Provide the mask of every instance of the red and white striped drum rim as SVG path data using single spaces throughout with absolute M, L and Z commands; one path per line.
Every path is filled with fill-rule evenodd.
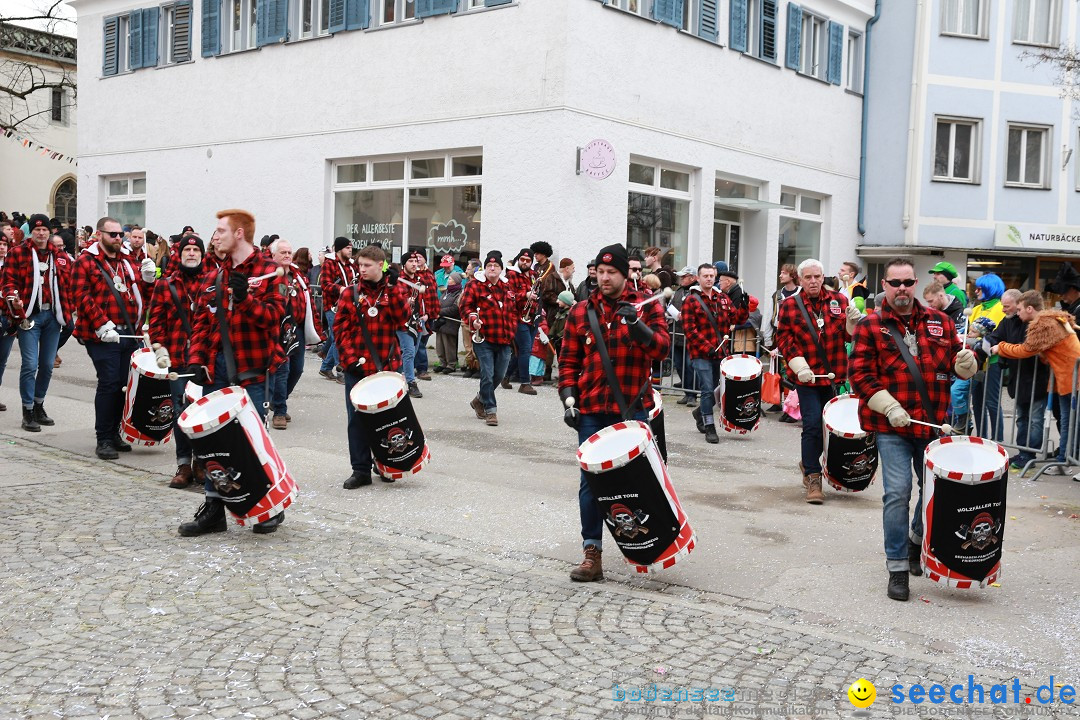
M 625 558 L 626 562 L 634 567 L 636 572 L 642 574 L 670 569 L 680 560 L 689 556 L 690 552 L 696 547 L 696 534 L 692 533 L 686 545 L 685 545 L 672 554 L 655 563 L 648 565 L 643 565 L 635 563 Z
M 754 425 L 750 428 L 744 428 L 731 423 L 720 414 L 721 426 L 726 432 L 742 435 L 746 435 L 758 429 L 760 424 L 760 417 L 756 420 Z
M 663 403 L 661 393 L 654 388 L 651 391 L 653 406 L 648 415 L 648 420 L 651 421 L 658 417 L 663 408 Z
M 212 392 L 200 398 L 188 406 L 178 419 L 178 425 L 182 431 L 190 435 L 200 435 L 216 429 L 236 418 L 242 410 L 250 404 L 249 397 L 243 388 L 235 386 L 231 386 Z M 207 417 L 206 405 L 227 397 L 235 398 L 235 402 L 228 406 L 227 410 L 214 417 Z
M 374 464 L 379 472 L 384 476 L 394 480 L 399 480 L 418 473 L 431 461 L 431 455 L 429 446 L 425 444 L 422 454 L 418 462 L 410 469 L 403 471 L 391 468 L 383 464 L 376 460 Z
M 399 373 L 390 371 L 381 371 L 365 378 L 356 383 L 350 392 L 349 398 L 354 408 L 361 412 L 372 414 L 397 405 L 405 395 L 408 389 L 404 376 Z
M 929 554 L 924 549 L 921 560 L 927 576 L 931 581 L 959 589 L 970 589 L 975 587 L 984 588 L 999 581 L 1003 574 L 1003 566 L 1000 560 L 992 571 L 981 582 L 950 570 L 935 557 Z
M 1008 455 L 1005 449 L 996 442 L 973 436 L 955 436 L 940 438 L 927 445 L 924 454 L 925 467 L 938 477 L 950 480 L 972 483 L 994 480 L 1003 476 L 1008 466 Z M 980 472 L 971 472 L 961 468 L 956 469 L 943 466 L 940 462 L 936 463 L 933 460 L 935 450 L 950 444 L 969 444 L 983 447 L 987 453 L 996 453 L 1000 458 L 1000 464 L 996 469 Z
M 735 381 L 743 381 L 752 380 L 760 376 L 762 372 L 762 365 L 759 359 L 751 354 L 741 353 L 728 356 L 721 361 L 720 366 L 720 371 L 725 378 Z M 753 365 L 746 361 L 753 361 L 756 365 L 756 371 L 748 375 L 742 375 L 734 373 L 740 370 L 732 370 L 731 367 L 737 364 L 742 364 Z M 748 369 L 740 369 L 743 373 Z
M 159 368 L 153 350 L 146 348 L 141 348 L 133 352 L 130 362 L 131 368 L 139 374 L 150 378 L 162 380 L 168 380 L 168 376 L 169 370 L 165 369 Z
M 849 403 L 855 400 L 856 406 L 856 420 L 857 418 L 857 399 L 853 396 L 849 394 L 842 394 L 828 400 L 823 408 L 822 416 L 824 425 L 827 432 L 837 437 L 849 439 L 866 437 L 868 433 L 860 428 L 860 432 L 848 432 L 840 431 L 830 423 L 829 412 L 830 408 L 834 409 L 838 405 L 842 402 Z
M 654 439 L 649 427 L 646 423 L 631 420 L 616 423 L 602 429 L 588 438 L 579 447 L 577 454 L 580 466 L 585 472 L 598 473 L 625 466 L 632 460 L 645 452 Z M 583 458 L 583 454 L 591 451 L 596 443 L 611 438 L 614 434 L 628 430 L 640 430 L 643 434 L 643 438 L 631 448 L 612 457 L 594 461 L 589 461 Z

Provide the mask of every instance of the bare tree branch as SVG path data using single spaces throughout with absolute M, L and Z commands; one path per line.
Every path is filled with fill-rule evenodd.
M 1022 60 L 1028 61 L 1030 67 L 1036 67 L 1044 65 L 1050 66 L 1055 72 L 1054 84 L 1060 88 L 1062 98 L 1080 100 L 1080 50 L 1074 45 L 1064 44 L 1056 48 L 1038 48 L 1021 52 L 1019 56 Z

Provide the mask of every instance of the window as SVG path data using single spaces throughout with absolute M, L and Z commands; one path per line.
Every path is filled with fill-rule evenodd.
M 846 88 L 861 95 L 864 91 L 863 76 L 863 66 L 864 62 L 863 49 L 864 38 L 862 34 L 855 31 L 849 31 L 847 41 L 847 67 Z
M 163 63 L 168 64 L 174 64 L 187 62 L 191 60 L 191 20 L 192 6 L 190 1 L 162 6 L 161 10 L 162 16 L 161 28 L 162 32 L 161 45 L 165 50 Z
M 839 86 L 842 79 L 842 65 L 844 45 L 844 26 L 840 24 L 804 10 L 793 3 L 788 3 L 788 31 L 785 66 L 807 76 L 813 77 Z
M 651 9 L 652 3 L 656 0 L 609 0 L 609 5 L 644 17 L 651 17 Z
M 300 0 L 296 5 L 298 15 L 296 23 L 296 37 L 303 39 L 329 34 L 330 0 Z
M 256 47 L 257 21 L 257 4 L 259 0 L 224 0 L 227 10 L 223 19 L 226 24 L 226 30 L 223 34 L 223 38 L 227 41 L 222 49 L 223 53 L 234 52 Z
M 804 74 L 824 79 L 827 65 L 827 21 L 822 18 L 803 12 L 801 33 L 802 45 L 799 71 Z
M 415 0 L 372 0 L 372 7 L 379 9 L 376 19 L 376 23 L 381 26 L 389 25 L 416 19 L 416 7 Z
M 1008 129 L 1008 141 L 1006 167 L 1006 186 L 1034 188 L 1049 188 L 1049 178 L 1048 167 L 1050 143 L 1049 142 L 1049 127 L 1014 125 L 1009 124 Z
M 770 62 L 776 62 L 776 31 L 778 4 L 777 0 L 732 0 L 730 25 L 731 35 L 730 43 L 733 50 L 737 50 Z
M 1013 31 L 1013 39 L 1015 43 L 1049 46 L 1057 46 L 1059 33 L 1058 29 L 1059 9 L 1059 0 L 1015 0 L 1015 9 Z
M 53 196 L 53 216 L 65 225 L 76 222 L 77 196 L 77 186 L 74 178 L 68 177 L 57 186 Z
M 785 207 L 781 211 L 780 222 L 777 273 L 783 265 L 788 263 L 797 264 L 806 259 L 820 257 L 822 223 L 821 212 L 822 198 L 791 189 L 782 188 L 781 202 Z
M 133 10 L 126 14 L 108 17 L 103 20 L 103 76 L 110 76 L 124 73 L 141 68 L 157 66 L 159 61 L 158 49 L 161 8 L 155 7 Z
M 513 0 L 467 0 L 467 5 L 466 9 L 475 9 L 487 7 L 494 7 L 500 5 L 509 4 Z
M 55 124 L 67 126 L 69 123 L 68 109 L 70 104 L 68 97 L 67 89 L 61 88 L 53 88 L 51 91 L 50 116 L 50 121 Z
M 967 118 L 937 117 L 935 123 L 935 150 L 933 180 L 979 184 L 978 157 L 980 120 Z
M 106 205 L 105 211 L 107 215 L 117 219 L 121 224 L 134 224 L 145 225 L 146 209 L 146 181 L 144 173 L 139 175 L 114 176 L 102 177 L 107 184 Z
M 988 38 L 987 24 L 989 0 L 943 0 L 942 5 L 941 28 L 941 34 L 980 38 Z
M 660 247 L 665 253 L 664 262 L 674 267 L 681 267 L 687 264 L 690 219 L 691 185 L 691 172 L 687 169 L 649 161 L 631 160 L 630 169 L 627 215 L 627 248 L 630 252 L 641 251 L 650 246 Z
M 357 249 L 376 243 L 390 253 L 410 247 L 426 250 L 430 260 L 444 253 L 478 255 L 480 250 L 482 180 L 482 155 L 474 151 L 400 158 L 339 161 L 334 165 L 334 234 L 348 237 Z

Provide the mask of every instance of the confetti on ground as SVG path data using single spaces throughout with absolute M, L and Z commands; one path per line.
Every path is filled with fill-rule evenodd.
M 919 599 L 928 604 L 931 602 L 929 599 L 924 596 L 920 596 L 920 598 Z

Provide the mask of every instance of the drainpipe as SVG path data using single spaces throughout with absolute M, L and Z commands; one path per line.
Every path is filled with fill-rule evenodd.
M 881 11 L 881 0 L 875 0 L 875 14 L 867 23 L 865 34 L 864 59 L 864 79 L 861 130 L 861 146 L 859 180 L 858 209 L 858 219 L 857 228 L 860 235 L 865 236 L 865 181 L 867 146 L 867 128 L 870 92 L 869 75 L 872 29 L 879 20 Z
M 916 19 L 912 77 L 909 104 L 909 122 L 907 138 L 906 184 L 902 220 L 902 227 L 906 230 L 911 226 L 911 207 L 920 179 L 916 175 L 917 158 L 922 149 L 916 146 L 917 128 L 922 119 L 922 106 L 920 100 L 920 86 L 925 59 L 924 4 L 924 0 L 918 0 L 916 10 Z M 905 232 L 905 244 L 908 242 Z

